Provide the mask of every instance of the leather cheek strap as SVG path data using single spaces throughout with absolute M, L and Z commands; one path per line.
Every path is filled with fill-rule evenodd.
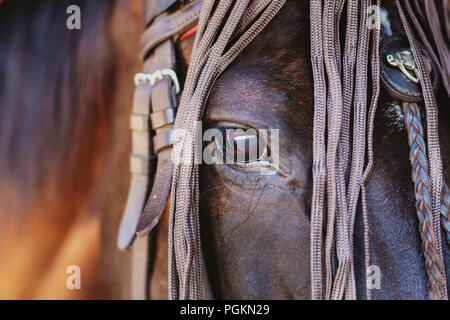
M 149 84 L 139 84 L 135 91 L 133 110 L 130 121 L 133 139 L 133 153 L 131 157 L 131 184 L 126 207 L 119 232 L 118 245 L 120 249 L 128 249 L 135 239 L 136 233 L 140 236 L 145 236 L 157 225 L 165 208 L 169 194 L 172 176 L 172 160 L 171 162 L 173 124 L 175 119 L 177 98 L 171 78 L 165 77 L 156 81 L 153 86 Z M 144 73 L 153 74 L 158 70 L 173 69 L 175 65 L 175 55 L 173 42 L 168 40 L 157 47 L 144 65 Z M 153 171 L 155 159 L 157 154 L 157 164 L 153 186 L 149 178 Z M 150 133 L 152 129 L 155 133 L 152 141 Z M 151 192 L 146 204 L 146 199 L 152 186 Z
M 153 230 L 154 228 L 159 222 L 165 209 L 171 187 L 171 183 L 173 171 L 173 167 L 171 159 L 172 149 L 170 148 L 161 152 L 158 156 L 158 164 L 154 183 L 154 187 L 139 221 L 136 231 L 139 237 L 143 237 Z
M 157 126 L 153 127 L 156 133 L 153 139 L 154 152 L 158 155 L 158 160 L 154 183 L 152 190 L 138 224 L 136 231 L 138 236 L 143 237 L 149 233 L 159 222 L 163 213 L 169 196 L 173 170 L 172 157 L 172 151 L 173 145 L 172 140 L 173 126 L 175 118 L 175 105 L 178 103 L 170 78 L 165 78 L 155 84 L 152 95 L 152 119 L 159 119 L 158 123 L 152 122 Z M 170 41 L 166 41 L 155 50 L 156 64 L 162 68 L 174 68 L 175 62 L 175 57 L 173 43 Z M 173 115 L 164 118 L 158 117 L 162 112 Z
M 148 124 L 148 120 L 150 116 L 150 101 L 152 89 L 151 85 L 139 85 L 135 90 L 133 105 L 133 109 L 130 121 L 130 125 L 132 132 L 132 153 L 130 160 L 131 182 L 126 205 L 119 231 L 117 246 L 123 250 L 128 248 L 132 243 L 135 237 L 135 232 L 137 224 L 145 203 L 147 190 L 149 186 L 149 174 L 151 170 L 152 164 L 156 159 L 150 152 L 150 129 Z

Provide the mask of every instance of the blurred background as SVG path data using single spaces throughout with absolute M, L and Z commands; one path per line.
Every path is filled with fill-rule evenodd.
M 0 0 L 0 299 L 73 299 L 126 298 L 122 285 L 128 281 L 129 253 L 119 253 L 115 246 L 118 225 L 126 199 L 129 178 L 128 167 L 129 143 L 128 116 L 131 105 L 133 90 L 132 76 L 140 69 L 137 46 L 142 26 L 142 0 L 75 1 L 55 0 Z M 81 29 L 69 29 L 67 8 L 73 4 L 81 8 Z M 78 275 L 71 266 L 79 266 L 81 289 L 69 288 Z

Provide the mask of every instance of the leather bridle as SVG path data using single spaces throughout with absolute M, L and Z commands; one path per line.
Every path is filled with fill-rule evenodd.
M 132 177 L 126 206 L 119 232 L 118 243 L 119 248 L 124 249 L 130 248 L 133 243 L 132 274 L 132 299 L 144 299 L 148 297 L 149 238 L 145 236 L 157 225 L 166 206 L 171 186 L 173 172 L 172 153 L 175 116 L 179 97 L 176 89 L 178 82 L 175 71 L 174 38 L 181 35 L 183 39 L 196 33 L 202 1 L 198 0 L 188 1 L 165 0 L 161 1 L 147 0 L 146 15 L 147 27 L 141 38 L 140 47 L 140 55 L 145 60 L 143 73 L 137 75 L 135 79 L 137 86 L 134 97 L 131 125 L 133 137 L 133 153 L 130 160 Z M 260 0 L 255 3 L 251 0 L 240 5 L 242 9 L 248 8 L 232 39 L 237 40 L 236 36 L 243 32 L 242 37 L 232 49 L 230 56 L 222 61 L 229 64 L 246 45 L 253 39 L 281 8 L 285 0 Z M 212 297 L 207 284 L 192 296 L 210 298 Z M 255 28 L 246 29 L 252 21 L 256 21 Z M 184 259 L 182 253 L 174 256 L 175 259 Z M 205 6 L 211 10 L 213 1 Z M 154 174 L 154 180 L 150 181 L 148 176 Z M 169 290 L 174 294 L 176 284 Z M 194 281 L 208 282 L 205 276 L 205 280 L 198 279 Z M 232 11 L 230 15 L 235 15 L 240 12 Z M 156 135 L 151 139 L 152 130 Z M 143 239 L 135 239 L 136 234 Z M 186 288 L 188 294 L 193 290 Z M 178 281 L 192 281 L 187 279 Z M 156 164 L 156 170 L 152 170 Z
M 141 39 L 140 54 L 144 62 L 144 70 L 135 77 L 136 87 L 130 124 L 133 137 L 133 153 L 130 160 L 132 177 L 126 206 L 119 233 L 118 246 L 122 249 L 130 248 L 133 243 L 132 280 L 132 299 L 148 299 L 148 278 L 150 237 L 146 237 L 159 222 L 168 202 L 171 191 L 177 190 L 172 184 L 174 173 L 172 157 L 174 142 L 173 134 L 179 100 L 180 86 L 176 72 L 174 41 L 176 37 L 183 39 L 196 33 L 203 1 L 148 0 L 146 7 L 146 29 Z M 436 207 L 439 196 L 435 186 L 425 185 L 424 180 L 433 182 L 432 175 L 437 158 L 434 144 L 429 142 L 431 163 L 418 161 L 427 158 L 427 150 L 417 104 L 417 97 L 411 97 L 395 89 L 395 79 L 389 84 L 390 78 L 381 72 L 385 90 L 403 105 L 411 150 L 411 159 L 420 226 L 430 284 L 430 297 L 435 298 L 446 298 L 445 273 L 436 240 L 436 210 L 440 210 L 446 237 L 450 238 L 450 227 L 449 216 L 450 196 L 445 185 L 441 209 Z M 311 241 L 312 297 L 317 299 L 322 298 L 322 236 L 318 237 L 323 221 L 325 183 L 339 182 L 339 170 L 347 170 L 347 167 L 325 168 L 325 150 L 320 149 L 325 145 L 324 140 L 315 140 L 314 177 Z M 338 72 L 324 70 L 324 60 L 328 68 L 333 69 L 333 58 L 323 58 L 323 51 L 334 48 L 321 48 L 323 39 L 316 38 L 322 31 L 323 23 L 337 23 L 342 8 L 323 8 L 334 15 L 326 21 L 318 21 L 317 17 L 322 15 L 321 0 L 311 0 L 311 8 L 313 68 L 315 77 L 316 111 L 315 122 L 316 130 L 325 128 L 325 112 L 327 96 L 323 90 L 325 81 L 324 74 L 328 71 L 329 81 L 338 80 Z M 342 192 L 338 188 L 332 192 L 336 212 L 348 210 L 348 217 L 337 221 L 337 225 L 348 231 L 351 239 L 353 227 L 351 222 L 356 211 L 356 204 L 361 193 L 366 226 L 367 208 L 365 186 L 370 176 L 372 156 L 370 144 L 373 134 L 373 126 L 368 129 L 369 151 L 369 165 L 363 170 L 366 151 L 363 145 L 354 150 L 361 165 L 354 177 L 356 184 L 350 184 L 349 205 L 342 203 Z M 327 283 L 326 298 L 356 298 L 356 289 L 352 280 L 352 241 L 347 239 L 346 254 L 349 254 L 339 278 L 335 279 L 335 289 Z M 373 94 L 369 116 L 369 122 L 374 120 L 379 91 L 379 59 L 384 59 L 377 46 L 380 33 L 373 32 L 374 43 L 372 59 L 373 71 Z M 419 60 L 415 74 L 405 74 L 412 83 L 425 67 L 425 61 L 417 55 L 419 51 L 408 25 L 403 21 L 415 60 Z M 367 67 L 357 66 L 355 92 L 361 92 L 366 82 Z M 432 92 L 431 83 L 422 84 L 425 103 L 429 108 Z M 255 11 L 246 23 L 250 23 L 271 1 L 259 0 L 262 5 L 253 7 Z M 366 97 L 362 94 L 354 100 L 361 105 L 361 119 L 365 119 Z M 360 38 L 368 55 L 369 49 L 369 31 L 364 38 Z M 327 244 L 328 254 L 337 249 L 331 233 L 331 240 Z M 340 98 L 336 88 L 329 88 L 329 97 Z M 336 180 L 325 180 L 326 172 L 336 174 Z M 171 298 L 193 297 L 184 294 L 172 293 Z M 332 277 L 336 271 L 327 266 L 327 277 Z M 406 73 L 409 66 L 398 63 L 401 72 Z M 361 128 L 360 135 L 366 144 L 366 130 Z M 343 152 L 337 141 L 332 147 L 338 152 Z M 171 284 L 181 291 L 190 289 L 188 282 L 183 289 Z M 354 78 L 344 78 L 344 83 L 353 83 Z M 357 59 L 368 63 L 368 58 L 363 55 Z M 351 28 L 355 28 L 357 22 L 349 21 Z M 358 2 L 348 11 L 357 10 Z M 171 214 L 177 210 L 172 203 Z M 368 1 L 364 1 L 363 8 L 367 8 Z M 323 136 L 326 132 L 322 132 L 314 137 Z M 343 237 L 345 233 L 340 232 L 337 237 Z M 321 120 L 316 122 L 319 111 Z M 342 125 L 336 120 L 336 128 Z M 330 134 L 331 141 L 337 136 Z M 343 6 L 345 1 L 337 1 Z M 368 290 L 366 298 L 371 298 Z M 183 174 L 176 170 L 175 175 Z M 203 295 L 197 293 L 194 298 Z M 357 40 L 348 38 L 349 42 Z M 352 86 L 348 94 L 353 92 Z M 353 57 L 356 62 L 356 52 Z M 135 239 L 136 233 L 140 239 Z M 359 124 L 366 124 L 361 120 Z
M 149 237 L 145 237 L 158 223 L 166 206 L 170 189 L 173 168 L 171 159 L 173 126 L 179 101 L 179 82 L 175 69 L 176 65 L 175 60 L 174 36 L 179 35 L 195 25 L 198 19 L 202 2 L 197 0 L 180 7 L 177 11 L 169 13 L 168 9 L 176 5 L 178 1 L 174 0 L 159 1 L 150 0 L 146 2 L 146 17 L 147 27 L 141 38 L 140 49 L 140 55 L 144 62 L 143 72 L 135 77 L 136 87 L 130 124 L 132 132 L 132 154 L 130 159 L 131 181 L 127 202 L 119 232 L 118 245 L 120 249 L 127 249 L 133 244 L 136 234 L 143 239 L 136 240 L 133 247 L 132 276 L 132 299 L 146 299 L 148 295 L 147 285 L 149 280 L 147 273 L 148 265 Z M 154 176 L 154 181 L 150 180 L 149 176 Z M 152 139 L 152 132 L 156 133 Z

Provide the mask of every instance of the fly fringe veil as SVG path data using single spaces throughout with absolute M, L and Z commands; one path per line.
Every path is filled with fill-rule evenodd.
M 200 236 L 199 205 L 199 177 L 198 166 L 195 161 L 197 152 L 195 146 L 198 127 L 197 123 L 201 120 L 212 87 L 219 76 L 229 65 L 274 17 L 284 4 L 285 0 L 265 0 L 255 1 L 249 5 L 249 0 L 221 0 L 219 1 L 205 1 L 200 14 L 197 33 L 194 43 L 193 52 L 175 124 L 174 145 L 174 174 L 172 182 L 171 198 L 169 240 L 169 298 L 195 300 L 207 298 L 211 298 L 202 252 Z
M 361 200 L 366 272 L 370 264 L 369 217 L 366 187 L 373 169 L 373 140 L 375 115 L 380 92 L 380 27 L 379 19 L 371 26 L 368 19 L 380 8 L 381 0 L 346 1 L 342 0 L 311 0 L 310 18 L 311 22 L 311 56 L 314 80 L 313 175 L 313 189 L 311 215 L 311 299 L 357 299 L 353 250 L 354 228 L 358 202 Z M 429 280 L 429 294 L 431 299 L 447 299 L 446 277 L 443 266 L 442 245 L 440 229 L 441 194 L 443 186 L 442 162 L 439 145 L 436 102 L 429 74 L 425 70 L 425 63 L 415 38 L 415 31 L 424 39 L 430 39 L 427 46 L 444 82 L 444 87 L 448 89 L 448 49 L 444 42 L 434 1 L 426 1 L 425 13 L 420 12 L 411 4 L 418 1 L 404 1 L 402 5 L 396 0 L 391 2 L 396 6 L 421 75 L 421 82 L 427 119 L 427 134 L 429 167 L 431 208 L 428 212 L 417 207 L 423 248 Z M 427 37 L 418 21 L 417 14 L 424 18 L 422 22 L 430 26 L 434 37 Z M 417 22 L 414 32 L 405 16 L 403 6 L 408 10 L 410 19 Z M 417 204 L 424 202 L 423 192 L 416 192 Z M 372 292 L 366 284 L 365 298 L 372 299 Z M 345 15 L 346 30 L 338 30 Z M 341 34 L 345 34 L 345 43 L 341 52 Z M 440 48 L 436 53 L 433 48 Z M 413 175 L 413 180 L 420 177 Z
M 361 200 L 366 271 L 370 264 L 369 217 L 366 187 L 373 169 L 373 141 L 375 116 L 380 92 L 380 25 L 369 28 L 369 15 L 373 6 L 380 8 L 381 0 L 311 0 L 310 16 L 311 26 L 311 56 L 314 80 L 313 187 L 311 214 L 311 295 L 313 299 L 357 299 L 353 251 L 354 230 L 358 204 Z M 200 16 L 192 56 L 175 124 L 173 159 L 174 169 L 171 193 L 169 241 L 169 298 L 190 300 L 211 298 L 201 246 L 199 208 L 199 175 L 196 145 L 198 123 L 202 118 L 207 100 L 217 78 L 274 17 L 287 0 L 256 0 L 249 5 L 249 0 L 204 1 Z M 429 76 L 425 71 L 425 64 L 415 39 L 415 31 L 422 38 L 423 28 L 412 30 L 404 14 L 404 7 L 396 0 L 396 5 L 421 74 L 427 120 L 427 135 L 432 215 L 431 237 L 426 238 L 421 229 L 429 282 L 430 298 L 447 298 L 445 272 L 443 268 L 442 247 L 439 221 L 443 181 L 437 122 L 437 106 Z M 445 49 L 430 52 L 448 89 L 448 50 L 441 38 L 440 26 L 433 21 L 432 31 L 437 33 L 426 46 Z M 426 13 L 421 13 L 422 22 L 436 19 L 436 8 L 427 4 Z M 406 9 L 411 20 L 417 19 L 417 9 L 406 0 Z M 372 299 L 371 289 L 366 288 L 365 298 Z M 346 28 L 341 33 L 340 26 L 345 16 Z M 345 42 L 341 53 L 341 34 L 345 34 Z M 434 255 L 426 251 L 431 247 L 435 249 Z M 431 271 L 430 263 L 435 267 Z

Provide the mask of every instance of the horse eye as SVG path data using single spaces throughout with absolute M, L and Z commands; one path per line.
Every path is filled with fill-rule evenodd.
M 265 141 L 259 137 L 256 131 L 252 129 L 247 130 L 231 128 L 224 128 L 221 132 L 225 131 L 223 135 L 224 139 L 222 143 L 216 140 L 217 145 L 227 163 L 232 163 L 243 164 L 257 162 L 263 160 L 267 154 L 267 146 Z

